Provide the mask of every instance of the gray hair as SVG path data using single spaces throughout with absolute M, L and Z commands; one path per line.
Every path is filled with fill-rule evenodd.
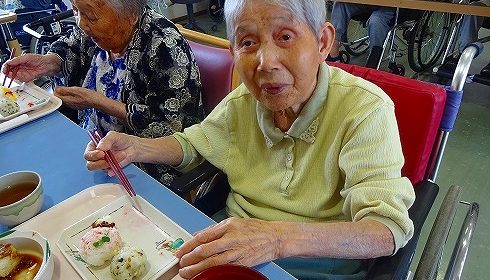
M 108 4 L 115 8 L 116 12 L 119 14 L 125 14 L 129 12 L 135 12 L 139 15 L 143 13 L 144 8 L 147 4 L 148 0 L 105 0 Z
M 295 19 L 305 23 L 308 25 L 314 34 L 320 34 L 322 26 L 326 20 L 326 6 L 324 0 L 234 0 L 232 1 L 225 1 L 224 9 L 224 13 L 228 38 L 233 45 L 235 41 L 235 30 L 236 20 L 243 10 L 246 5 L 255 1 L 259 1 L 263 3 L 279 6 L 289 10 Z

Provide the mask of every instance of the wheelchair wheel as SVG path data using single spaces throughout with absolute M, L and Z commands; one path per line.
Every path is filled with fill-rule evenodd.
M 31 53 L 40 54 L 45 54 L 49 51 L 50 45 L 50 43 L 48 42 L 43 42 L 34 37 L 32 37 L 29 48 L 29 52 Z M 39 27 L 37 30 L 38 33 L 43 34 L 44 34 L 44 32 L 42 27 Z
M 442 54 L 450 36 L 452 21 L 452 16 L 448 13 L 426 11 L 422 16 L 421 20 L 417 21 L 413 29 L 410 33 L 408 48 L 408 61 L 411 68 L 417 72 L 421 72 L 433 66 L 438 60 Z
M 369 46 L 369 38 L 367 30 L 363 22 L 357 22 L 351 25 L 350 24 L 347 34 L 346 38 L 342 38 L 344 48 L 350 55 L 354 56 L 358 56 L 364 54 L 368 50 Z
M 34 37 L 32 37 L 29 48 L 29 52 L 31 53 L 42 54 L 46 54 L 49 50 L 51 43 L 49 42 L 45 42 L 41 41 Z M 68 20 L 60 22 L 61 26 L 61 32 L 64 34 L 71 32 L 71 31 L 76 25 L 76 23 L 72 21 Z M 44 32 L 43 27 L 39 27 L 37 30 L 38 33 L 43 34 L 44 34 Z
M 224 17 L 223 11 L 224 5 L 225 0 L 209 0 L 208 9 L 208 14 L 212 20 L 218 23 L 220 23 L 223 21 Z

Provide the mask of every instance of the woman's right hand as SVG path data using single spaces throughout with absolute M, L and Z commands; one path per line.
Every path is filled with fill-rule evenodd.
M 42 55 L 36 54 L 25 54 L 14 58 L 4 63 L 1 72 L 10 77 L 14 74 L 12 72 L 15 67 L 18 67 L 17 74 L 15 78 L 16 79 L 22 82 L 29 82 L 42 76 L 51 76 L 57 74 L 61 69 L 61 60 L 57 55 L 53 54 Z
M 86 165 L 89 170 L 96 170 L 101 169 L 106 170 L 111 177 L 115 175 L 114 171 L 110 169 L 109 164 L 105 160 L 105 151 L 111 150 L 121 167 L 123 167 L 132 162 L 136 154 L 135 141 L 136 137 L 121 133 L 110 131 L 99 143 L 96 147 L 93 142 L 88 142 L 84 155 L 84 157 L 87 161 Z

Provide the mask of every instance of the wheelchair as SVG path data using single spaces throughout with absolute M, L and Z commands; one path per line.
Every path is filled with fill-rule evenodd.
M 31 47 L 33 53 L 44 54 L 49 51 L 50 44 L 58 39 L 62 36 L 69 34 L 76 26 L 76 22 L 72 18 L 74 15 L 73 10 L 68 10 L 63 12 L 57 13 L 50 16 L 44 17 L 32 22 L 28 23 L 23 26 L 23 30 L 32 37 Z
M 415 204 L 408 210 L 415 227 L 414 236 L 405 247 L 399 250 L 395 255 L 371 260 L 367 279 L 406 279 L 427 280 L 436 279 L 442 252 L 452 224 L 462 189 L 457 186 L 452 186 L 447 193 L 435 222 L 414 275 L 409 269 L 416 250 L 419 235 L 425 220 L 439 190 L 436 180 L 449 133 L 453 128 L 461 99 L 464 80 L 459 76 L 455 77 L 450 88 L 446 89 L 437 85 L 419 81 L 364 67 L 339 63 L 328 63 L 376 84 L 390 96 L 395 104 L 395 110 L 405 162 L 402 172 L 403 176 L 407 176 L 414 185 L 416 196 Z M 233 68 L 231 54 L 224 52 L 217 54 L 216 48 L 206 46 L 211 45 L 226 48 L 228 44 L 222 39 L 183 28 L 179 28 L 186 39 L 193 42 L 191 47 L 195 53 L 199 67 L 205 66 L 207 70 L 202 72 L 203 90 L 203 98 L 214 102 L 203 102 L 208 112 L 227 94 L 226 89 L 233 89 L 237 84 Z M 193 190 L 198 189 L 193 202 L 194 206 L 209 216 L 223 208 L 230 188 L 224 174 L 207 161 L 175 180 L 169 187 L 176 193 L 186 194 Z M 473 201 L 469 206 L 466 218 L 462 226 L 445 279 L 460 279 L 472 236 L 474 232 L 479 212 L 479 204 Z M 218 61 L 228 61 L 232 65 L 227 65 L 219 70 L 214 66 Z M 476 51 L 472 48 L 465 57 L 473 57 Z M 220 86 L 222 90 L 205 90 Z M 420 108 L 415 115 L 412 108 Z
M 207 11 L 210 18 L 216 23 L 212 25 L 212 31 L 217 31 L 218 24 L 222 23 L 224 19 L 224 6 L 225 0 L 209 0 L 208 8 Z
M 208 16 L 212 19 L 214 23 L 211 27 L 212 31 L 217 31 L 218 25 L 223 22 L 224 18 L 224 4 L 225 0 L 209 0 L 208 3 L 207 12 Z M 171 5 L 178 4 L 185 4 L 187 11 L 188 23 L 184 26 L 189 29 L 198 31 L 202 33 L 207 33 L 199 26 L 198 26 L 196 21 L 194 17 L 194 13 L 193 4 L 200 2 L 204 0 L 171 0 Z
M 404 76 L 406 70 L 402 64 L 396 64 L 396 58 L 400 57 L 406 54 L 410 68 L 416 72 L 421 72 L 435 65 L 440 58 L 447 43 L 450 37 L 450 28 L 453 24 L 454 18 L 451 14 L 426 11 L 421 11 L 397 8 L 395 17 L 391 23 L 392 27 L 385 40 L 383 45 L 381 57 L 376 68 L 378 69 L 382 60 L 389 60 L 388 67 L 392 73 Z M 356 56 L 364 54 L 368 50 L 369 39 L 367 35 L 366 22 L 369 18 L 369 14 L 352 17 L 355 23 L 349 27 L 352 31 L 348 32 L 347 38 L 342 38 L 344 48 L 349 55 Z M 388 55 L 384 58 L 384 53 L 388 50 Z
M 384 44 L 383 43 L 381 54 L 375 68 L 378 69 L 387 49 L 389 53 L 385 59 L 389 60 L 388 68 L 395 74 L 401 75 L 405 75 L 405 68 L 402 64 L 397 64 L 395 59 L 407 52 L 408 47 L 407 40 L 411 35 L 413 27 L 422 12 L 397 8 L 396 11 L 395 16 L 390 23 L 392 27 L 386 37 Z M 368 51 L 369 45 L 369 39 L 367 29 L 367 22 L 370 16 L 370 13 L 355 16 L 351 19 L 355 22 L 350 25 L 346 36 L 342 38 L 343 46 L 348 55 L 357 56 L 361 55 Z M 399 30 L 402 32 L 402 36 L 397 35 Z M 343 59 L 348 61 L 351 59 L 349 58 Z
M 408 61 L 411 69 L 417 72 L 421 72 L 435 65 L 443 53 L 444 48 L 447 44 L 449 40 L 451 27 L 455 19 L 455 16 L 451 14 L 431 11 L 425 11 L 420 20 L 417 21 L 411 32 L 408 43 Z
M 460 14 L 446 14 L 446 17 L 451 17 L 450 28 L 450 35 L 445 45 L 446 45 L 440 64 L 433 67 L 432 71 L 438 78 L 436 81 L 440 83 L 445 83 L 453 77 L 453 75 L 458 74 L 456 71 L 452 72 L 442 67 L 447 59 L 460 50 L 458 50 L 459 43 L 457 39 L 459 37 L 460 27 L 464 15 Z M 474 82 L 490 86 L 490 78 L 477 74 L 470 74 L 466 76 L 466 82 L 469 83 Z M 480 38 L 475 42 L 466 47 L 472 47 L 476 48 L 475 58 L 483 49 L 483 44 L 490 41 L 490 36 Z M 490 17 L 487 17 L 483 22 L 482 28 L 490 29 Z M 471 61 L 474 57 L 471 57 L 470 61 L 467 59 L 460 58 L 460 64 L 462 62 L 469 68 Z M 461 0 L 460 3 L 463 2 L 467 3 L 467 0 Z
M 50 42 L 35 37 L 25 31 L 23 27 L 28 24 L 33 22 L 37 22 L 46 17 L 57 15 L 67 10 L 67 6 L 60 0 L 55 0 L 45 9 L 40 10 L 29 8 L 25 8 L 16 10 L 17 20 L 12 23 L 8 23 L 1 26 L 2 30 L 0 44 L 0 57 L 1 63 L 5 62 L 10 56 L 10 51 L 9 42 L 16 41 L 19 43 L 22 52 L 44 54 L 48 51 Z M 46 35 L 59 35 L 58 37 L 68 32 L 76 25 L 74 21 L 65 21 L 61 22 L 53 22 L 44 28 L 36 25 L 36 32 L 46 33 Z

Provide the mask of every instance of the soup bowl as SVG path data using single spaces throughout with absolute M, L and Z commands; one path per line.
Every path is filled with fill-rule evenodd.
M 0 244 L 9 244 L 13 246 L 17 253 L 17 257 L 20 258 L 30 260 L 28 261 L 20 261 L 21 268 L 17 265 L 14 270 L 17 269 L 17 273 L 30 273 L 31 275 L 35 273 L 34 277 L 27 277 L 28 279 L 43 280 L 51 279 L 54 271 L 54 261 L 52 257 L 48 240 L 46 239 L 39 233 L 34 231 L 23 231 L 11 230 L 0 234 Z M 8 273 L 6 268 L 8 266 L 3 262 L 3 267 L 0 266 L 1 269 L 6 269 L 0 273 Z M 21 263 L 27 263 L 31 266 L 27 270 Z M 15 277 L 16 276 L 22 278 L 18 275 L 14 275 L 10 274 L 9 276 Z M 13 266 L 10 266 L 8 270 L 12 271 Z M 31 265 L 35 262 L 36 265 Z
M 15 226 L 29 219 L 39 213 L 44 201 L 44 194 L 41 178 L 38 173 L 31 171 L 17 171 L 0 177 L 0 225 Z

